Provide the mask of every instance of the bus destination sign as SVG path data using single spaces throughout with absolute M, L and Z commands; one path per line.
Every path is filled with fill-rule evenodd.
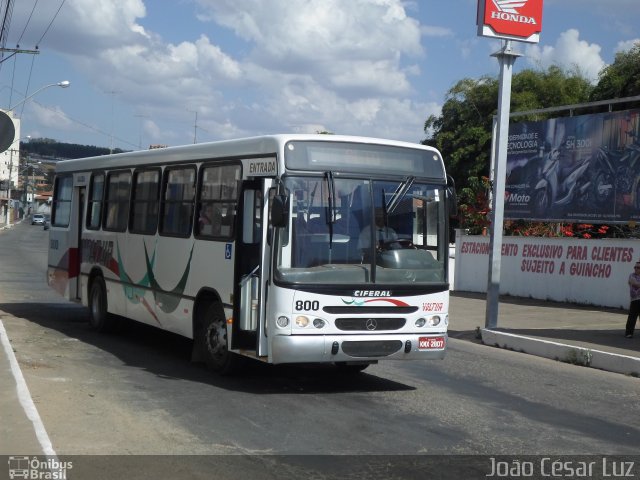
M 478 29 L 478 35 L 488 37 L 522 41 L 532 43 L 538 43 L 542 26 L 543 0 L 478 0 L 478 15 L 477 19 Z

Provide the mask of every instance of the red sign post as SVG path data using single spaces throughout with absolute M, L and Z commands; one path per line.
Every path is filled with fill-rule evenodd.
M 478 0 L 478 35 L 482 36 L 534 43 L 538 43 L 542 26 L 543 0 Z

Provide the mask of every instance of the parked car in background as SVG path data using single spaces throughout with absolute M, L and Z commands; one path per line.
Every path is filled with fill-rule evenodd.
M 33 214 L 31 218 L 31 225 L 37 224 L 42 225 L 44 222 L 45 216 L 42 214 L 41 214 L 35 213 L 37 214 Z

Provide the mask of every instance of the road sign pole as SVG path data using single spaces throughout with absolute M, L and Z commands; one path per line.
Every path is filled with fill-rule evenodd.
M 490 244 L 489 253 L 489 264 L 486 305 L 486 317 L 485 326 L 490 329 L 497 327 L 498 320 L 501 255 L 503 235 L 505 184 L 511 91 L 512 75 L 512 68 L 517 58 L 521 55 L 512 51 L 510 40 L 504 40 L 502 49 L 491 56 L 498 58 L 500 65 L 499 94 L 498 105 L 497 138 L 493 155 L 493 180 L 491 204 Z

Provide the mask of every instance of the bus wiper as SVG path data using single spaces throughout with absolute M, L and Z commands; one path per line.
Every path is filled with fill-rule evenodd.
M 383 216 L 383 224 L 386 229 L 388 226 L 388 214 L 389 216 L 388 206 L 386 202 L 386 194 L 384 189 L 382 189 L 381 193 L 382 197 L 381 206 L 382 204 Z M 375 213 L 376 213 L 374 208 L 374 219 L 375 217 Z M 396 194 L 394 191 L 394 195 Z
M 387 214 L 391 214 L 398 206 L 399 204 L 413 184 L 415 180 L 415 176 L 409 176 L 401 183 L 393 194 L 390 200 L 386 204 L 386 210 Z
M 335 187 L 333 174 L 330 170 L 325 173 L 325 180 L 327 183 L 327 187 L 329 196 L 328 201 L 328 209 L 326 212 L 326 222 L 328 226 L 329 232 L 329 248 L 332 249 L 333 231 L 333 225 L 336 221 L 335 206 L 336 201 L 335 194 Z

